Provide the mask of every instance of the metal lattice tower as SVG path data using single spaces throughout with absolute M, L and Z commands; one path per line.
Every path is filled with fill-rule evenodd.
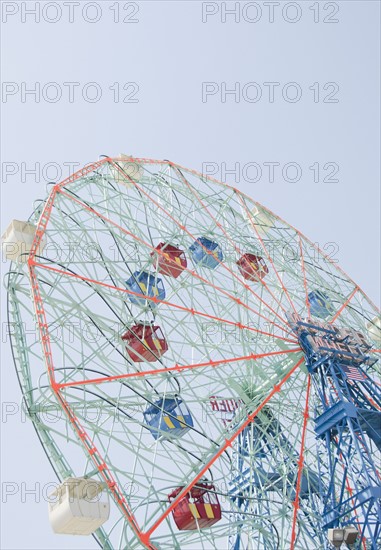
M 325 529 L 350 525 L 358 527 L 360 534 L 359 543 L 373 550 L 378 549 L 381 524 L 381 477 L 376 462 L 381 449 L 381 390 L 366 373 L 365 368 L 372 368 L 378 359 L 369 353 L 371 347 L 360 332 L 349 329 L 338 328 L 333 324 L 317 322 L 313 320 L 303 321 L 296 316 L 289 316 L 306 356 L 306 364 L 312 376 L 315 392 L 318 397 L 315 412 L 315 430 L 320 443 L 318 452 L 321 489 L 323 500 L 322 527 Z

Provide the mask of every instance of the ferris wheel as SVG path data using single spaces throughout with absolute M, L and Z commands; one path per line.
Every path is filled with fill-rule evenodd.
M 28 222 L 13 221 L 3 236 L 3 252 L 12 262 L 6 279 L 12 351 L 26 409 L 59 482 L 48 503 L 50 523 L 57 534 L 92 535 L 104 549 L 210 549 L 249 550 L 319 549 L 346 546 L 377 550 L 381 521 L 380 495 L 381 403 L 379 359 L 381 343 L 380 313 L 358 286 L 330 259 L 296 229 L 236 189 L 171 162 L 119 156 L 102 158 L 62 182 L 49 186 L 47 198 L 37 204 Z M 32 326 L 37 326 L 38 338 L 31 337 Z

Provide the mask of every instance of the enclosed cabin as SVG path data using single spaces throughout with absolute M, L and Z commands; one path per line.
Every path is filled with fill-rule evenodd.
M 193 419 L 190 411 L 181 398 L 174 396 L 172 397 L 162 397 L 152 405 L 151 404 L 143 414 L 146 425 L 147 424 L 152 435 L 157 441 L 160 437 L 167 438 L 181 438 L 193 425 Z
M 347 548 L 354 548 L 355 543 L 358 541 L 359 533 L 358 529 L 355 526 L 348 525 L 343 528 L 339 528 L 337 527 L 333 528 L 329 528 L 327 532 L 327 537 L 332 546 L 336 548 L 341 548 L 344 542 Z
M 193 261 L 197 264 L 201 266 L 206 267 L 210 269 L 215 269 L 223 259 L 223 255 L 222 250 L 218 243 L 211 240 L 205 237 L 199 237 L 189 248 Z
M 129 294 L 128 297 L 132 303 L 143 307 L 148 301 L 151 307 L 155 307 L 155 303 L 153 300 L 147 300 L 147 297 L 152 298 L 156 298 L 161 301 L 164 300 L 166 295 L 164 286 L 161 278 L 159 278 L 154 274 L 143 271 L 135 271 L 131 277 L 125 282 L 126 288 L 136 294 Z
M 132 361 L 137 362 L 141 362 L 145 361 L 150 362 L 156 362 L 168 349 L 168 345 L 160 327 L 149 323 L 140 323 L 133 326 L 122 336 L 122 340 L 126 343 L 126 349 L 128 354 Z
M 314 290 L 308 294 L 308 299 L 310 307 L 310 312 L 313 316 L 325 319 L 333 313 L 334 307 L 329 297 L 323 292 L 319 290 Z
M 135 182 L 140 182 L 143 176 L 144 172 L 143 167 L 131 157 L 124 154 L 120 154 L 119 158 L 115 158 L 112 163 L 109 164 L 109 169 L 111 174 L 115 181 L 123 184 L 128 187 L 133 187 Z
M 270 229 L 274 227 L 272 220 L 268 214 L 263 210 L 259 210 L 257 206 L 255 206 L 251 213 L 250 220 L 252 224 L 254 224 L 257 231 L 260 237 L 262 238 L 268 235 Z
M 57 487 L 53 493 L 49 495 L 49 520 L 55 534 L 84 535 L 91 535 L 108 520 L 110 512 L 110 506 L 108 494 L 105 490 L 105 484 L 92 479 L 78 478 L 71 477 L 66 479 L 62 484 Z
M 264 278 L 269 272 L 268 268 L 263 258 L 250 253 L 246 253 L 236 262 L 238 266 L 240 272 L 243 277 L 247 280 L 258 282 Z
M 381 342 L 381 318 L 379 317 L 375 317 L 370 321 L 368 322 L 367 326 L 367 330 L 369 335 L 372 340 L 378 344 L 380 344 Z
M 161 242 L 151 254 L 157 263 L 157 270 L 164 275 L 175 278 L 179 277 L 184 269 L 187 267 L 187 260 L 184 251 L 170 244 Z
M 3 255 L 6 259 L 25 263 L 28 259 L 36 233 L 36 226 L 31 223 L 13 219 L 2 236 L 2 251 Z M 46 242 L 45 236 L 43 236 L 40 242 L 36 252 L 37 255 L 42 255 Z
M 214 485 L 204 482 L 200 482 L 195 486 L 177 503 L 172 512 L 172 515 L 176 525 L 179 530 L 192 530 L 208 528 L 218 522 L 221 518 L 221 507 L 215 489 Z M 184 487 L 182 486 L 177 488 L 167 497 L 170 503 L 180 494 Z

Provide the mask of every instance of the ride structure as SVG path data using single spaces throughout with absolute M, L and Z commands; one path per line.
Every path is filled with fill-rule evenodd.
M 355 524 L 359 528 L 360 540 L 367 540 L 371 542 L 371 547 L 376 548 L 380 537 L 381 515 L 381 494 L 380 473 L 376 464 L 377 455 L 381 450 L 381 389 L 367 374 L 365 368 L 374 366 L 377 360 L 370 352 L 371 348 L 361 332 L 345 328 L 338 328 L 332 323 L 323 323 L 312 320 L 304 321 L 297 315 L 291 314 L 289 319 L 305 354 L 306 365 L 311 375 L 317 398 L 315 413 L 315 431 L 319 442 L 318 463 L 321 483 L 325 482 L 325 490 L 321 485 L 320 490 L 323 505 L 322 520 L 323 529 Z
M 4 281 L 8 290 L 8 317 L 11 348 L 26 410 L 59 481 L 48 510 L 55 533 L 91 534 L 103 549 L 211 549 L 225 547 L 235 550 L 327 549 L 345 544 L 360 550 L 378 550 L 380 533 L 380 356 L 381 326 L 378 310 L 355 283 L 300 232 L 238 190 L 171 162 L 125 157 L 104 157 L 58 184 L 50 185 L 46 199 L 38 202 L 28 222 L 13 221 L 3 237 L 3 253 L 12 263 Z M 31 338 L 32 327 L 37 327 L 37 338 Z

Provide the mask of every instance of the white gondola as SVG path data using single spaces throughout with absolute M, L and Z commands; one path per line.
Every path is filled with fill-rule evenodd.
M 22 262 L 26 262 L 32 246 L 36 231 L 36 226 L 31 223 L 13 219 L 2 236 L 2 252 L 4 257 L 9 260 Z M 43 237 L 36 253 L 41 255 L 46 244 L 46 238 Z
M 367 327 L 369 335 L 375 342 L 380 343 L 381 343 L 381 318 L 379 317 L 374 317 L 371 322 L 367 323 Z
M 271 218 L 263 210 L 259 210 L 256 206 L 252 211 L 251 221 L 255 224 L 257 230 L 261 238 L 267 234 L 273 225 Z
M 121 153 L 119 158 L 115 159 L 115 162 L 118 164 L 119 168 L 114 165 L 110 165 L 110 171 L 113 177 L 116 181 L 124 183 L 128 187 L 133 187 L 133 182 L 131 182 L 131 179 L 138 182 L 142 179 L 143 175 L 143 169 L 141 165 L 137 163 L 132 161 L 131 157 Z
M 110 504 L 108 494 L 104 489 L 106 484 L 95 480 L 82 478 L 67 478 L 49 497 L 49 519 L 54 532 L 58 534 L 85 535 L 91 535 L 108 520 L 110 512 Z

